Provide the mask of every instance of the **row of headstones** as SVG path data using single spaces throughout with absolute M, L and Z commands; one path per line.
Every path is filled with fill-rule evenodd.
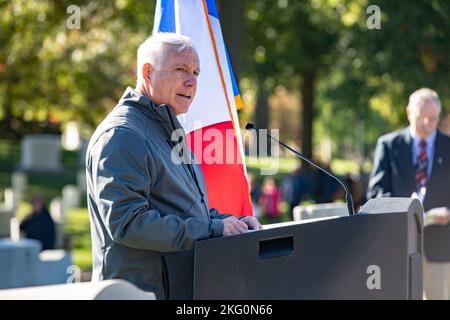
M 79 131 L 75 124 L 70 124 L 62 136 L 51 134 L 32 134 L 24 137 L 21 144 L 21 155 L 20 168 L 11 174 L 11 188 L 4 189 L 4 202 L 0 204 L 0 237 L 9 236 L 15 238 L 19 237 L 18 222 L 15 218 L 15 213 L 24 197 L 28 184 L 27 173 L 58 173 L 64 169 L 61 160 L 61 145 L 66 149 L 80 149 L 78 165 L 79 169 L 76 176 L 77 186 L 69 185 L 64 187 L 62 191 L 62 198 L 56 198 L 49 204 L 49 210 L 57 226 L 57 244 L 61 246 L 63 224 L 65 220 L 65 213 L 68 209 L 79 207 L 82 195 L 86 193 L 86 187 L 84 162 L 87 146 L 87 141 L 80 139 Z
M 25 193 L 28 187 L 28 179 L 26 173 L 20 171 L 16 171 L 11 174 L 12 187 L 4 190 L 4 202 L 0 204 L 0 237 L 9 237 L 14 240 L 20 239 L 19 222 L 15 216 L 20 203 L 24 198 Z M 55 243 L 57 248 L 62 248 L 64 239 L 64 224 L 66 220 L 66 214 L 69 209 L 81 207 L 81 198 L 86 194 L 85 169 L 77 171 L 77 186 L 73 185 L 66 185 L 62 190 L 62 197 L 56 197 L 49 204 L 48 208 L 56 227 L 56 239 Z
M 3 207 L 6 209 L 17 209 L 20 203 L 23 199 L 25 193 L 28 187 L 28 177 L 26 173 L 21 171 L 14 171 L 11 175 L 11 188 L 6 188 L 4 191 L 4 200 Z M 62 190 L 62 196 L 64 200 L 68 207 L 78 207 L 80 204 L 80 194 L 86 192 L 85 169 L 80 169 L 77 173 L 77 186 L 69 185 L 65 186 Z
M 79 187 L 72 185 L 66 185 L 62 190 L 62 197 L 57 197 L 53 199 L 50 203 L 49 208 L 50 213 L 54 222 L 55 222 L 56 231 L 55 248 L 62 248 L 64 245 L 64 226 L 66 221 L 66 217 L 68 210 L 72 209 L 79 208 L 81 204 L 81 198 L 83 194 Z
M 20 239 L 19 224 L 15 216 L 15 214 L 24 196 L 27 186 L 27 180 L 26 175 L 20 172 L 13 172 L 11 176 L 11 188 L 6 188 L 4 191 L 4 201 L 0 205 L 0 238 L 13 238 L 11 239 L 16 240 Z
M 42 247 L 40 241 L 29 239 L 20 239 L 16 241 L 3 237 L 0 241 L 0 289 L 16 288 L 43 285 L 66 283 L 70 276 L 68 272 L 73 264 L 70 253 L 64 250 L 57 249 L 55 250 L 47 250 L 41 251 Z
M 41 252 L 41 245 L 39 241 L 27 239 L 21 239 L 19 224 L 16 213 L 22 200 L 26 200 L 25 195 L 28 188 L 28 174 L 39 173 L 60 173 L 64 168 L 61 161 L 61 144 L 66 150 L 68 145 L 75 147 L 74 142 L 80 143 L 79 135 L 75 134 L 75 141 L 70 134 L 65 136 L 53 135 L 33 135 L 25 136 L 21 145 L 21 160 L 19 169 L 11 174 L 11 187 L 4 190 L 4 203 L 0 203 L 0 244 L 0 288 L 12 288 L 65 283 L 68 277 L 67 270 L 73 264 L 69 253 L 63 250 L 46 250 Z M 84 157 L 87 143 L 83 143 L 81 149 L 78 165 L 80 169 L 77 174 L 77 186 L 67 185 L 62 190 L 62 196 L 54 199 L 47 205 L 55 224 L 56 230 L 56 248 L 62 248 L 64 244 L 64 226 L 67 210 L 80 206 L 82 196 L 86 189 L 84 167 Z

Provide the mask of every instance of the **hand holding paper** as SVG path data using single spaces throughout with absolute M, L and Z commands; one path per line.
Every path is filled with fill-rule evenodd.
M 425 226 L 433 224 L 445 225 L 449 223 L 450 221 L 450 211 L 448 208 L 444 207 L 437 207 L 439 208 L 434 208 L 426 212 L 425 213 L 425 219 L 424 224 Z

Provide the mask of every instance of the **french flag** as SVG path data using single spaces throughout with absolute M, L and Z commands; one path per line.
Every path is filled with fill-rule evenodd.
M 199 162 L 205 179 L 210 207 L 218 209 L 222 213 L 228 213 L 236 216 L 249 215 L 253 214 L 245 168 L 243 147 L 238 118 L 237 110 L 242 104 L 222 34 L 219 19 L 214 0 L 158 0 L 155 12 L 153 33 L 168 32 L 181 34 L 191 38 L 199 56 L 201 73 L 198 79 L 197 93 L 187 113 L 179 116 L 179 120 L 186 133 L 189 146 Z

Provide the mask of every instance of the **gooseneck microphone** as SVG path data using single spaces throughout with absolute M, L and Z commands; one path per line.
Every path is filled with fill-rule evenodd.
M 275 141 L 298 156 L 303 160 L 307 162 L 324 173 L 338 181 L 345 191 L 346 196 L 345 197 L 349 215 L 354 215 L 354 208 L 352 196 L 344 182 L 336 176 L 324 169 L 317 165 L 311 160 L 299 152 L 277 139 L 273 137 L 268 133 L 266 133 L 268 137 Z M 246 123 L 245 129 L 249 131 L 252 130 L 257 130 L 253 123 Z

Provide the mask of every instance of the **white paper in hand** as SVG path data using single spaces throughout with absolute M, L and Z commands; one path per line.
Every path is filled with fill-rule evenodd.
M 425 214 L 424 226 L 430 225 L 433 224 L 439 224 L 439 220 L 442 220 L 442 218 L 449 215 L 450 213 L 448 208 L 444 207 L 437 207 L 439 208 L 434 208 L 427 211 Z

